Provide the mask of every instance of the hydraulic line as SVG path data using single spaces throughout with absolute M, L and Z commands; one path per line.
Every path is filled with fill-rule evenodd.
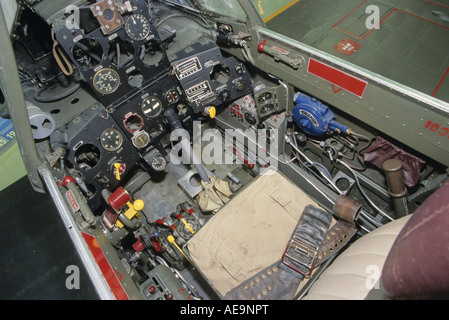
M 344 193 L 340 190 L 338 188 L 326 175 L 326 174 L 321 171 L 313 162 L 296 147 L 293 141 L 286 136 L 285 138 L 287 142 L 288 143 L 309 163 L 311 163 L 313 167 L 317 169 L 317 170 L 323 178 L 332 185 L 339 195 Z M 382 223 L 381 223 L 374 218 L 369 215 L 366 211 L 362 210 L 361 211 L 360 215 L 371 223 L 377 227 L 383 226 L 382 225 Z M 349 169 L 347 170 L 351 170 L 351 173 L 355 176 L 354 172 L 350 167 L 345 164 L 344 165 Z M 358 185 L 360 189 L 360 184 L 358 183 L 358 179 L 356 176 L 356 181 Z M 362 189 L 362 194 L 364 194 L 363 190 Z M 387 217 L 392 218 L 387 215 Z M 337 159 L 337 161 L 341 161 Z
M 307 156 L 296 147 L 291 137 L 285 136 L 285 138 L 286 142 L 290 144 L 295 150 L 295 151 L 303 157 L 307 162 L 307 163 L 311 164 L 313 168 L 315 168 L 320 175 L 327 181 L 338 194 L 343 194 L 343 193 L 325 173 L 322 172 Z

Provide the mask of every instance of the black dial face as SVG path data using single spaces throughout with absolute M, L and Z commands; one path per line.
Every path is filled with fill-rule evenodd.
M 150 138 L 148 133 L 144 131 L 139 131 L 133 136 L 132 141 L 133 145 L 137 148 L 142 148 L 148 145 L 150 141 Z
M 123 140 L 123 136 L 120 131 L 114 128 L 108 128 L 101 134 L 100 139 L 101 146 L 107 151 L 108 151 L 112 152 L 117 150 L 122 146 Z
M 165 169 L 167 164 L 167 162 L 165 158 L 161 155 L 158 155 L 154 157 L 151 162 L 151 167 L 156 171 L 161 171 Z
M 179 95 L 175 88 L 173 89 L 168 92 L 167 92 L 166 96 L 166 100 L 169 104 L 173 104 L 178 102 L 179 100 Z
M 150 31 L 150 23 L 148 19 L 143 15 L 138 13 L 132 15 L 126 20 L 125 27 L 125 32 L 129 38 L 136 41 L 140 41 L 144 39 L 149 35 Z
M 271 100 L 272 94 L 270 92 L 266 92 L 261 94 L 260 94 L 258 98 L 259 103 L 260 102 L 264 102 L 269 100 L 270 98 Z
M 96 91 L 103 94 L 110 94 L 116 91 L 120 84 L 120 78 L 118 73 L 114 70 L 110 68 L 103 68 L 96 73 L 93 79 L 93 85 Z
M 142 101 L 141 108 L 142 112 L 146 117 L 151 118 L 157 117 L 162 111 L 162 103 L 160 99 L 155 96 L 151 96 L 146 98 Z

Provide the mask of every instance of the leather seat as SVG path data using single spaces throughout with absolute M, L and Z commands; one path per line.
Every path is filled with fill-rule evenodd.
M 304 300 L 360 300 L 365 299 L 370 291 L 374 287 L 379 285 L 378 281 L 380 277 L 386 258 L 391 248 L 399 233 L 411 216 L 405 217 L 391 222 L 375 230 L 359 239 L 340 255 L 333 262 L 323 273 L 313 285 Z
M 432 194 L 413 214 L 389 223 L 357 240 L 330 265 L 313 285 L 304 299 L 349 299 L 353 300 L 372 299 L 449 299 L 449 293 L 449 226 L 449 180 Z M 379 294 L 372 294 L 374 285 L 378 290 Z

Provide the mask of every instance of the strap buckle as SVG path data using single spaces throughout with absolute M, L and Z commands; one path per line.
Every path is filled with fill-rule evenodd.
M 301 274 L 308 277 L 311 273 L 316 262 L 319 249 L 320 247 L 302 238 L 298 238 L 295 234 L 290 240 L 282 257 L 281 260 L 284 264 Z M 298 270 L 300 266 L 304 267 L 305 271 Z

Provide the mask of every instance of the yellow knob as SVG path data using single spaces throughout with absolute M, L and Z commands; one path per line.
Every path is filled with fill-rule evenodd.
M 117 162 L 113 164 L 115 165 L 114 166 L 116 169 L 116 179 L 119 180 L 120 180 L 120 170 L 119 170 L 121 166 L 121 164 Z
M 208 107 L 207 112 L 212 119 L 215 118 L 216 114 L 216 108 L 212 106 L 210 107 Z
M 135 200 L 135 201 L 133 205 L 134 210 L 139 211 L 143 209 L 144 207 L 144 201 L 140 199 L 139 199 Z

